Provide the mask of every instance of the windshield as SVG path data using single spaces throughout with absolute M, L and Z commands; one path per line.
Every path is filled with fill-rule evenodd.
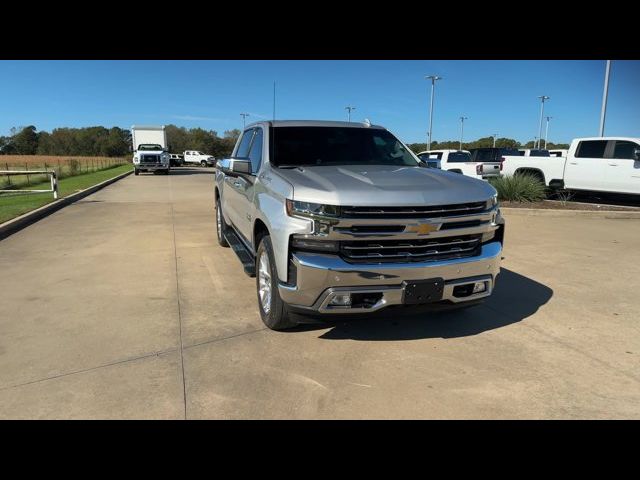
M 340 165 L 373 165 L 418 166 L 417 162 L 410 152 L 388 131 L 379 129 L 340 127 L 278 127 L 272 130 L 272 148 L 271 163 L 276 166 L 303 166 Z
M 159 144 L 142 144 L 138 146 L 138 150 L 141 151 L 146 151 L 163 150 L 163 146 L 162 148 Z

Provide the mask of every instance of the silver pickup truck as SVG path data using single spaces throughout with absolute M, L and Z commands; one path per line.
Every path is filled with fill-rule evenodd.
M 290 328 L 301 322 L 347 314 L 364 314 L 382 309 L 427 304 L 427 308 L 469 306 L 491 294 L 500 268 L 504 228 L 494 188 L 488 183 L 449 172 L 426 168 L 407 147 L 383 127 L 362 123 L 314 121 L 266 121 L 248 125 L 238 140 L 231 157 L 217 162 L 215 180 L 215 201 L 218 243 L 223 246 L 231 246 L 240 259 L 247 274 L 255 276 L 259 308 L 262 319 L 267 326 L 276 330 Z

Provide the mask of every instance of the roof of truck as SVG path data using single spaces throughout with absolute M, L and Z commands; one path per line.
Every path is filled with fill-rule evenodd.
M 632 137 L 612 136 L 607 136 L 603 137 L 582 137 L 573 139 L 573 141 L 582 141 L 601 140 L 605 141 L 612 140 L 618 140 L 638 142 L 640 141 L 640 137 Z
M 276 120 L 274 121 L 261 121 L 252 123 L 246 126 L 246 128 L 256 125 L 262 124 L 270 125 L 276 127 L 337 127 L 360 128 L 366 128 L 385 129 L 385 127 L 377 125 L 370 124 L 363 122 L 326 121 L 318 120 Z

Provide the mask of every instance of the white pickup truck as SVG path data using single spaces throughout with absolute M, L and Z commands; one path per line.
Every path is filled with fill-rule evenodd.
M 502 174 L 507 175 L 529 173 L 536 176 L 549 187 L 571 190 L 593 191 L 626 194 L 640 194 L 640 137 L 593 137 L 573 139 L 566 157 L 537 157 L 503 156 Z
M 185 151 L 183 155 L 183 164 L 195 164 L 200 165 L 204 167 L 211 166 L 215 166 L 215 158 L 212 156 L 203 153 L 199 151 Z
M 478 179 L 486 179 L 500 176 L 500 162 L 493 162 L 473 161 L 470 152 L 465 150 L 448 150 L 436 150 L 424 151 L 417 154 L 418 158 L 424 163 L 431 167 L 458 173 Z

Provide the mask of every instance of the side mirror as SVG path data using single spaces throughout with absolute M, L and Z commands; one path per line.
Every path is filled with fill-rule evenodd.
M 251 174 L 251 163 L 249 159 L 243 158 L 233 158 L 232 173 L 245 174 Z
M 634 160 L 636 161 L 640 161 L 640 148 L 635 148 L 634 151 Z

